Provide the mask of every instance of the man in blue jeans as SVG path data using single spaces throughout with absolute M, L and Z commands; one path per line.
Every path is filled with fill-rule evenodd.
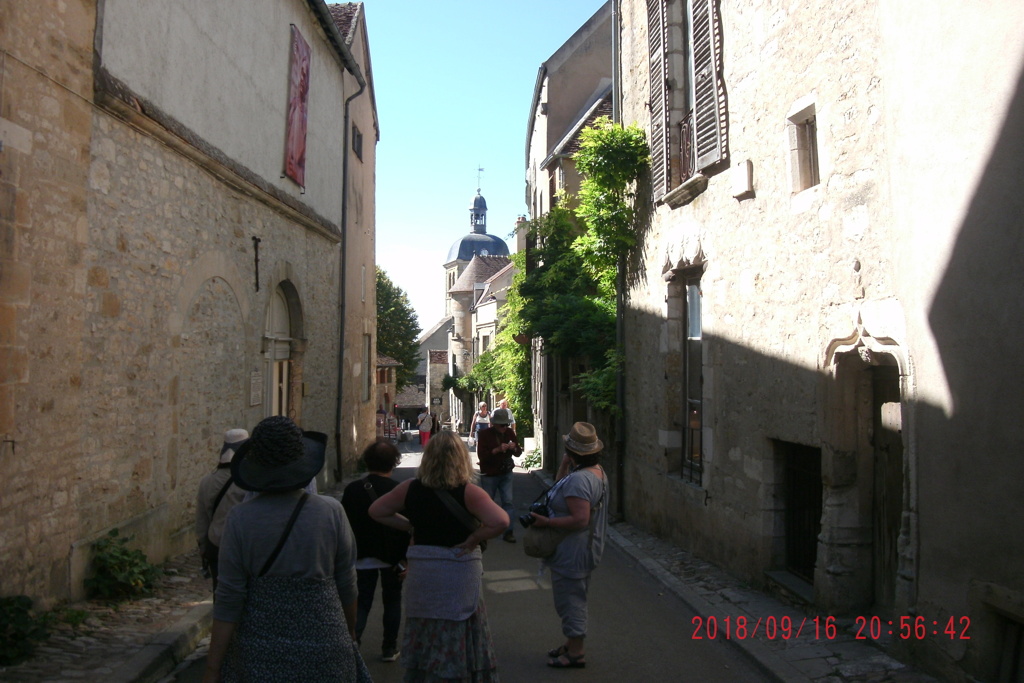
M 521 455 L 523 451 L 514 432 L 509 425 L 512 420 L 510 410 L 498 408 L 491 413 L 491 426 L 480 431 L 477 446 L 478 463 L 481 474 L 480 485 L 509 515 L 509 526 L 502 537 L 505 542 L 516 543 L 512 523 L 516 519 L 512 493 L 512 473 L 514 466 L 513 457 Z

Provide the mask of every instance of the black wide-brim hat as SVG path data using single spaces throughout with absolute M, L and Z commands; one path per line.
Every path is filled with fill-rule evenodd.
M 304 488 L 320 471 L 324 465 L 328 436 L 323 433 L 303 430 L 302 435 L 303 455 L 285 464 L 274 466 L 268 466 L 251 458 L 253 439 L 248 439 L 238 449 L 231 463 L 232 476 L 235 484 L 244 490 L 265 493 L 279 493 Z

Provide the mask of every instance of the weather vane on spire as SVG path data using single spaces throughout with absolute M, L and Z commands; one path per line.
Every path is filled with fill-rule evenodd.
M 484 168 L 478 166 L 477 171 L 477 177 L 478 193 L 480 192 L 481 180 L 481 175 L 484 171 Z

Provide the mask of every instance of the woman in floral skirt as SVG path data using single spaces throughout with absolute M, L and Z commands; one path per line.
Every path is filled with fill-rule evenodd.
M 406 622 L 401 661 L 406 670 L 405 681 L 420 683 L 449 682 L 490 683 L 499 681 L 496 662 L 481 591 L 482 561 L 480 542 L 500 535 L 508 526 L 508 514 L 472 481 L 474 474 L 468 452 L 462 440 L 453 432 L 443 431 L 427 443 L 416 479 L 406 481 L 374 502 L 369 511 L 371 517 L 389 526 L 412 532 L 414 540 L 407 553 L 408 571 L 404 589 Z

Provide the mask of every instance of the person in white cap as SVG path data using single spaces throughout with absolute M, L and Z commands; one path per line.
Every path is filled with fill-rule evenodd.
M 196 538 L 201 550 L 204 570 L 209 572 L 215 592 L 217 587 L 219 546 L 227 515 L 231 508 L 243 500 L 245 492 L 235 485 L 231 476 L 230 464 L 239 446 L 250 437 L 246 430 L 237 428 L 226 430 L 217 468 L 202 478 L 199 487 L 196 510 Z

